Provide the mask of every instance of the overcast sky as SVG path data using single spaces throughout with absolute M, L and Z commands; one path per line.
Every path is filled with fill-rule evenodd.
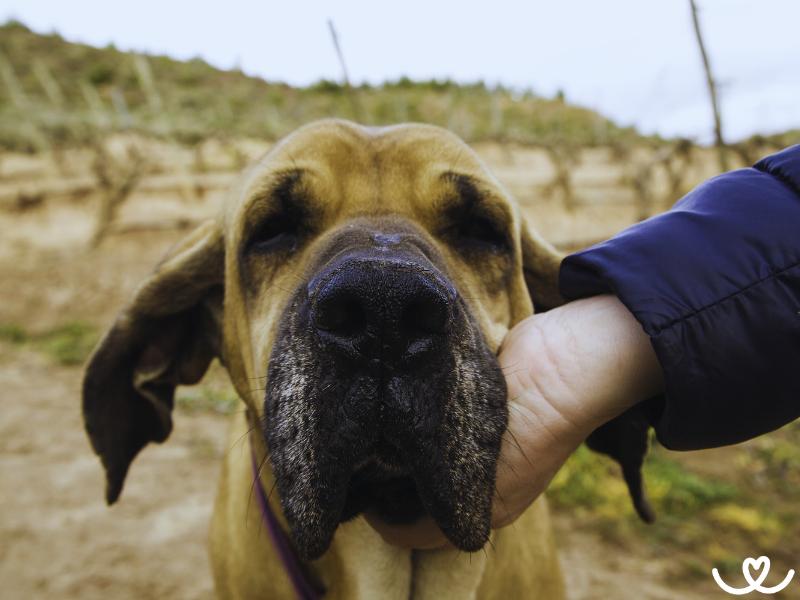
M 324 78 L 335 79 L 341 76 L 325 21 L 332 17 L 339 32 L 352 80 L 376 83 L 406 75 L 413 78 L 451 78 L 461 81 L 487 80 L 550 95 L 562 88 L 569 100 L 598 110 L 622 124 L 635 124 L 642 132 L 692 136 L 704 142 L 710 138 L 710 110 L 687 0 L 496 0 L 448 2 L 432 0 L 378 1 L 259 1 L 229 0 L 222 2 L 162 0 L 0 0 L 0 17 L 20 19 L 38 32 L 58 31 L 68 39 L 99 45 L 113 42 L 117 47 L 187 58 L 198 56 L 221 68 L 239 66 L 247 73 L 300 85 Z M 698 0 L 712 64 L 721 86 L 722 106 L 729 138 L 800 127 L 800 0 Z

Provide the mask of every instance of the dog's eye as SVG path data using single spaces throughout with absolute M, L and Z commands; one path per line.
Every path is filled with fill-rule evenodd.
M 464 252 L 490 252 L 498 254 L 505 253 L 512 247 L 505 224 L 505 219 L 500 216 L 499 210 L 484 202 L 486 195 L 482 192 L 478 183 L 471 177 L 454 173 L 446 173 L 442 178 L 455 187 L 455 194 L 450 200 L 444 214 L 447 225 L 444 232 L 450 243 Z
M 474 214 L 465 214 L 460 218 L 451 231 L 455 236 L 458 244 L 468 249 L 501 252 L 507 249 L 509 241 L 505 231 L 498 223 L 487 217 Z
M 301 220 L 298 214 L 280 213 L 266 219 L 264 223 L 255 230 L 247 245 L 249 251 L 261 253 L 290 252 L 297 248 L 301 232 Z
M 496 248 L 501 248 L 506 245 L 507 239 L 505 233 L 495 222 L 485 217 L 473 215 L 464 219 L 459 229 L 459 234 L 464 240 L 489 247 Z

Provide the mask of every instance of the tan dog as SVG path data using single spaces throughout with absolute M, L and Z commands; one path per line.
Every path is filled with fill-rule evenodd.
M 175 248 L 142 285 L 98 347 L 88 366 L 84 384 L 84 413 L 87 432 L 107 472 L 107 501 L 118 499 L 130 462 L 147 443 L 169 437 L 175 386 L 198 382 L 215 356 L 225 365 L 248 413 L 233 417 L 231 441 L 248 437 L 261 469 L 261 486 L 270 493 L 270 505 L 290 539 L 309 580 L 326 590 L 325 598 L 562 598 L 563 588 L 545 501 L 539 500 L 513 525 L 490 534 L 489 527 L 497 457 L 507 421 L 506 389 L 494 355 L 509 328 L 534 310 L 556 305 L 559 256 L 525 226 L 515 203 L 463 142 L 444 130 L 422 124 L 370 129 L 340 120 L 307 125 L 278 144 L 243 177 L 218 220 L 204 224 Z M 295 593 L 253 497 L 253 471 L 249 452 L 230 451 L 225 462 L 211 530 L 211 555 L 218 595 L 224 598 L 290 598 Z M 387 545 L 364 519 L 363 512 L 400 524 L 430 513 L 458 550 L 410 551 Z

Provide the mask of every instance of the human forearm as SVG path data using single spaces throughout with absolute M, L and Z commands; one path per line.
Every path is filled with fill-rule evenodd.
M 498 474 L 494 524 L 500 527 L 514 520 L 544 489 L 566 459 L 591 432 L 632 405 L 658 392 L 662 384 L 660 368 L 649 340 L 639 324 L 616 297 L 605 295 L 573 302 L 540 315 L 535 315 L 517 325 L 507 337 L 500 354 L 500 363 L 506 375 L 509 391 L 509 432 L 505 439 Z

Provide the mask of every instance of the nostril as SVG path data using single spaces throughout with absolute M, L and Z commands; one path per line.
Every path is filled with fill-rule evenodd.
M 366 315 L 363 307 L 357 298 L 345 295 L 322 300 L 316 308 L 314 315 L 315 326 L 321 330 L 343 336 L 353 336 L 364 330 L 366 326 Z
M 414 335 L 437 334 L 445 333 L 449 322 L 449 310 L 446 302 L 430 298 L 413 300 L 407 303 L 403 309 L 400 321 L 401 329 L 408 334 Z

